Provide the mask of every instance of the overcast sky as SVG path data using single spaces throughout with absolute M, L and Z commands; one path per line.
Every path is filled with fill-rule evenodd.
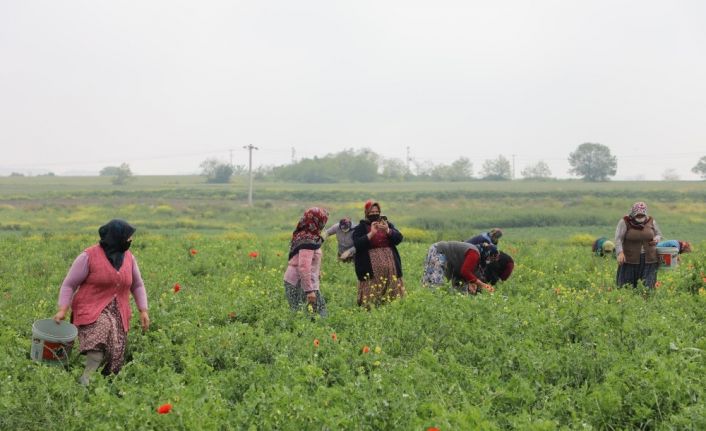
M 212 1 L 138 0 L 134 1 L 0 0 L 0 173 L 95 173 L 103 167 L 128 162 L 135 174 L 197 173 L 203 159 L 216 157 L 239 164 L 248 164 L 244 145 L 255 144 L 254 165 L 281 165 L 302 158 L 366 146 L 388 158 L 412 159 L 421 163 L 447 164 L 462 156 L 472 160 L 477 175 L 485 159 L 515 155 L 517 176 L 526 165 L 545 160 L 556 177 L 568 177 L 568 154 L 584 141 L 606 144 L 618 158 L 618 179 L 661 179 L 665 171 L 673 168 L 682 179 L 697 179 L 690 170 L 706 152 L 706 1 L 665 0 L 401 1 L 333 0 Z

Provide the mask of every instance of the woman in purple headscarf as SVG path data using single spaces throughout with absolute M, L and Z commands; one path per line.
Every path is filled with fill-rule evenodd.
M 626 285 L 637 287 L 638 281 L 642 280 L 643 284 L 649 288 L 654 288 L 657 280 L 657 273 L 659 266 L 659 258 L 657 252 L 657 243 L 661 240 L 662 234 L 655 220 L 647 214 L 647 205 L 643 202 L 638 202 L 633 205 L 629 214 L 620 219 L 617 226 L 615 236 L 615 251 L 617 255 L 618 266 L 616 280 L 619 287 Z

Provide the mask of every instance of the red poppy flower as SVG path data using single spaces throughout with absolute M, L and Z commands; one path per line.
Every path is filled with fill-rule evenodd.
M 369 346 L 365 345 L 362 349 L 362 353 L 366 354 L 369 353 L 370 349 Z
M 314 345 L 314 347 L 319 347 L 320 342 L 319 341 L 318 339 L 314 339 L 313 343 Z
M 252 251 L 247 255 L 252 258 L 253 258 L 253 259 L 258 257 L 259 253 L 256 251 Z
M 429 431 L 440 431 L 440 429 L 436 427 L 430 427 L 426 430 Z
M 165 414 L 170 413 L 172 409 L 172 406 L 169 402 L 158 407 L 157 412 L 160 414 Z
M 228 312 L 228 317 L 232 320 L 234 320 L 236 317 L 236 313 L 234 312 L 230 312 L 229 314 Z
M 655 284 L 655 287 L 659 288 L 660 286 L 661 288 L 662 283 L 659 281 L 658 280 Z
M 337 341 L 337 335 L 335 332 L 331 334 L 331 337 L 333 341 Z
M 190 254 L 193 256 L 197 254 L 197 250 L 192 248 L 192 249 L 189 250 Z
M 174 294 L 175 293 L 176 293 L 180 291 L 181 289 L 181 285 L 180 287 L 179 283 L 175 283 L 173 287 Z

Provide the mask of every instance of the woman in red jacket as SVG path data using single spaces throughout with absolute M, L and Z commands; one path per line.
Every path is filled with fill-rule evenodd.
M 489 264 L 495 261 L 498 255 L 497 249 L 494 245 L 487 243 L 478 246 L 466 242 L 450 241 L 442 241 L 434 244 L 430 247 L 426 258 L 422 284 L 427 287 L 442 285 L 445 278 L 451 281 L 453 287 L 467 293 L 475 294 L 481 289 L 491 292 L 495 289 L 489 284 L 484 283 L 481 279 L 476 276 L 476 272 L 482 262 Z
M 122 220 L 115 219 L 99 228 L 100 242 L 88 248 L 76 258 L 60 289 L 57 314 L 53 317 L 57 323 L 64 319 L 69 307 L 72 311 L 71 320 L 78 328 L 78 336 L 81 353 L 87 355 L 85 371 L 79 380 L 81 384 L 88 385 L 91 374 L 105 361 L 102 374 L 118 373 L 124 362 L 124 355 L 131 312 L 129 297 L 132 293 L 140 313 L 140 322 L 143 330 L 147 330 L 149 326 L 148 306 L 145 288 L 137 263 L 132 254 L 128 251 L 135 228 Z

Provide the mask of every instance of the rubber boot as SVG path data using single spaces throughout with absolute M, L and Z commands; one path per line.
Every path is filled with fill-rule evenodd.
M 83 374 L 79 378 L 79 383 L 84 386 L 88 386 L 90 381 L 91 374 L 96 371 L 102 362 L 104 355 L 102 351 L 94 350 L 86 353 L 86 363 L 85 368 Z

